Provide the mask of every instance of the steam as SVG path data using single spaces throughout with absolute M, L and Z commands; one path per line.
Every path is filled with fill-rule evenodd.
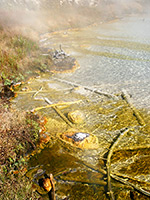
M 20 29 L 25 35 L 29 35 L 35 38 L 37 34 L 61 29 L 78 27 L 105 20 L 110 19 L 108 20 L 118 17 L 123 17 L 129 14 L 144 14 L 149 13 L 150 4 L 150 0 L 0 0 L 0 23 L 11 28 L 18 30 Z

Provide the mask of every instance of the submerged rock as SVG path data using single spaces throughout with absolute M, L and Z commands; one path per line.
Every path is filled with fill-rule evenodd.
M 49 192 L 51 190 L 52 186 L 49 178 L 44 178 L 43 181 L 43 188 L 47 191 Z
M 85 138 L 91 136 L 87 133 L 86 133 L 78 132 L 80 133 L 75 133 L 75 134 L 71 136 L 65 135 L 69 138 L 71 138 L 76 142 L 80 142 L 84 140 Z
M 72 130 L 71 128 L 71 130 L 64 133 L 60 135 L 60 139 L 62 140 L 66 143 L 71 145 L 72 146 L 77 147 L 83 149 L 97 149 L 99 147 L 98 142 L 98 138 L 94 135 L 90 133 L 80 132 L 76 131 L 78 130 Z
M 78 110 L 74 111 L 68 113 L 68 117 L 71 122 L 76 124 L 79 123 L 83 123 L 84 119 L 84 117 L 83 113 Z

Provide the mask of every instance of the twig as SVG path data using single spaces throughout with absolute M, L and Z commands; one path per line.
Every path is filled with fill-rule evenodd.
M 35 96 L 44 88 L 41 86 L 38 91 L 34 92 L 36 93 L 31 96 L 34 98 L 35 98 Z
M 122 94 L 121 95 L 122 97 L 131 108 L 133 112 L 133 114 L 136 118 L 138 122 L 141 126 L 144 126 L 145 125 L 145 121 L 144 120 L 140 114 L 135 108 L 133 105 L 133 104 L 129 95 L 126 90 L 122 90 Z
M 137 186 L 132 183 L 128 182 L 125 180 L 113 174 L 111 174 L 111 177 L 116 180 L 122 183 L 132 187 L 139 192 L 145 195 L 150 197 L 150 192 L 149 192 L 145 190 L 140 187 Z
M 83 100 L 77 100 L 79 101 L 69 102 L 63 102 L 52 104 L 45 106 L 38 107 L 32 110 L 33 112 L 36 111 L 46 108 L 54 107 L 55 106 L 68 105 L 72 105 L 72 104 L 81 102 Z
M 103 92 L 99 90 L 89 87 L 81 85 L 76 83 L 70 82 L 66 80 L 61 79 L 52 77 L 53 79 L 58 81 L 61 82 L 71 85 L 74 87 L 82 87 L 86 90 L 88 90 L 92 92 L 96 93 L 100 95 L 103 95 L 109 98 L 118 99 L 117 96 L 109 93 Z
M 108 191 L 109 197 L 113 200 L 115 199 L 114 196 L 111 185 L 111 178 L 110 176 L 111 172 L 111 168 L 110 170 L 111 166 L 111 159 L 113 152 L 115 148 L 123 137 L 128 133 L 130 129 L 128 129 L 122 132 L 120 132 L 120 134 L 117 139 L 113 144 L 110 149 L 107 157 L 107 161 L 106 165 L 107 169 L 107 179 Z
M 56 106 L 52 106 L 52 107 L 63 120 L 71 127 L 73 127 L 73 125 L 67 118 Z M 50 100 L 47 98 L 45 98 L 45 101 L 50 105 L 52 105 L 52 101 L 51 103 Z
M 99 173 L 103 173 L 102 174 L 106 175 L 107 173 L 105 170 L 100 168 L 101 169 L 96 169 L 92 166 L 88 165 L 90 164 L 84 163 L 83 161 L 79 161 L 77 162 L 85 166 L 90 169 L 95 171 Z
M 104 186 L 108 184 L 104 181 L 103 180 L 99 180 L 99 183 L 92 183 L 85 181 L 72 180 L 62 179 L 59 177 L 59 180 L 66 182 L 74 183 L 78 183 L 90 185 L 93 185 Z

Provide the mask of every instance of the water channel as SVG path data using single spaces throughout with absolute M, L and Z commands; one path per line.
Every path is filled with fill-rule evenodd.
M 54 177 L 56 186 L 56 195 L 57 199 L 84 200 L 93 200 L 108 199 L 107 190 L 107 178 L 106 165 L 108 153 L 112 145 L 120 133 L 129 130 L 128 132 L 120 142 L 113 153 L 111 168 L 111 173 L 115 176 L 119 176 L 145 190 L 149 190 L 150 184 L 149 164 L 150 158 L 149 146 L 150 140 L 150 134 L 149 115 L 143 115 L 146 125 L 144 126 L 139 123 L 132 108 L 118 95 L 124 88 L 131 95 L 135 106 L 139 109 L 150 109 L 150 37 L 149 33 L 150 27 L 150 19 L 142 17 L 131 17 L 80 29 L 67 30 L 53 33 L 47 33 L 41 36 L 40 45 L 46 48 L 53 48 L 58 49 L 60 44 L 65 51 L 76 58 L 80 66 L 73 72 L 40 75 L 41 77 L 30 81 L 22 86 L 22 90 L 14 101 L 14 107 L 26 110 L 41 108 L 36 110 L 42 115 L 47 117 L 46 131 L 42 137 L 49 137 L 49 142 L 45 144 L 41 144 L 39 149 L 30 157 L 29 164 L 30 167 L 27 175 L 34 183 L 34 187 L 47 199 L 46 192 L 37 186 L 38 179 L 43 176 L 43 173 L 52 173 Z M 149 197 L 137 193 L 128 185 L 123 185 L 116 181 L 112 180 L 113 190 L 116 199 L 148 199 Z M 76 141 L 70 138 L 74 135 L 78 134 L 83 137 L 86 133 L 85 140 Z M 47 98 L 52 103 L 58 104 L 52 107 L 40 108 L 47 106 Z M 23 90 L 24 88 L 28 89 L 26 93 Z

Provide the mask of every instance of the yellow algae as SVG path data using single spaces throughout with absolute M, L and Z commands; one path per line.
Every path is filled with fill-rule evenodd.
M 82 112 L 78 110 L 74 110 L 76 111 L 72 111 L 68 113 L 68 117 L 71 122 L 75 124 L 79 124 L 83 123 L 84 119 L 84 116 Z
M 57 133 L 63 131 L 65 131 L 67 127 L 67 124 L 63 121 L 62 120 L 60 121 L 57 120 L 52 118 L 48 118 L 48 120 L 46 126 L 47 130 L 49 131 L 51 135 L 56 136 Z
M 86 130 L 84 130 L 80 129 L 82 130 L 72 129 L 74 128 L 67 130 L 66 132 L 62 133 L 59 134 L 59 138 L 65 142 L 65 143 L 74 147 L 80 148 L 83 149 L 97 149 L 99 147 L 98 143 L 98 139 L 94 134 L 90 133 L 88 133 L 89 136 L 81 141 L 74 141 L 71 137 L 73 134 L 78 133 L 86 133 Z
M 70 129 L 68 125 L 53 109 L 49 108 L 37 111 L 41 114 L 47 117 L 45 127 L 46 127 L 46 131 L 50 139 L 48 143 L 38 147 L 37 151 L 34 151 L 29 161 L 29 166 L 34 167 L 39 166 L 36 168 L 45 170 L 47 174 L 52 172 L 57 181 L 58 190 L 55 194 L 60 194 L 71 195 L 72 200 L 76 196 L 77 200 L 84 196 L 85 199 L 99 198 L 106 199 L 104 186 L 107 183 L 99 169 L 105 167 L 106 155 L 120 133 L 120 131 L 130 127 L 131 131 L 124 137 L 123 137 L 115 149 L 112 156 L 111 167 L 113 173 L 119 173 L 125 176 L 128 176 L 136 180 L 132 180 L 135 184 L 137 183 L 145 188 L 148 187 L 142 183 L 142 179 L 148 183 L 149 159 L 149 148 L 142 148 L 146 145 L 150 143 L 149 135 L 150 131 L 150 124 L 149 126 L 150 115 L 142 110 L 136 110 L 142 115 L 146 125 L 141 127 L 130 105 L 118 95 L 118 100 L 111 99 L 91 92 L 90 95 L 79 93 L 80 89 L 76 90 L 66 84 L 49 80 L 46 76 L 42 78 L 46 81 L 39 84 L 38 80 L 32 81 L 32 90 L 37 91 L 42 85 L 44 91 L 48 91 L 46 94 L 41 91 L 37 94 L 37 97 L 46 97 L 54 103 L 60 102 L 76 102 L 80 100 L 81 102 L 69 105 L 69 106 L 61 108 L 61 112 L 68 118 L 68 113 L 73 113 L 78 110 L 84 117 L 83 123 L 74 123 L 74 128 Z M 81 133 L 88 133 L 90 135 L 80 142 L 74 141 L 65 135 L 71 136 L 75 133 Z M 119 186 L 111 180 L 113 185 L 114 193 L 117 197 L 121 196 L 121 192 L 116 189 Z M 26 101 L 27 96 L 23 94 L 19 94 L 22 98 L 23 101 L 21 106 L 28 101 Z M 90 192 L 96 196 L 88 196 L 85 191 Z M 36 170 L 29 176 L 33 179 L 36 172 Z M 33 102 L 32 93 L 28 97 L 30 97 L 29 102 Z M 34 99 L 34 106 L 37 107 L 37 103 Z M 44 100 L 42 106 L 46 106 L 46 102 Z M 83 186 L 84 191 L 80 192 Z M 38 191 L 42 194 L 39 187 Z M 138 147 L 138 149 L 134 148 L 131 147 Z M 119 187 L 123 188 L 121 184 Z M 72 193 L 74 190 L 75 194 Z

